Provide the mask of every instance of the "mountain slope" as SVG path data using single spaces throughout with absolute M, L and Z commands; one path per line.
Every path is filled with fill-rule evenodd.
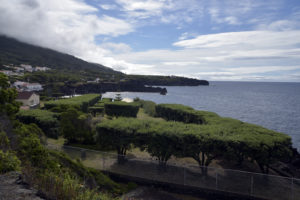
M 70 55 L 49 49 L 28 44 L 19 41 L 5 36 L 0 36 L 0 66 L 7 64 L 12 64 L 16 65 L 23 64 L 29 64 L 33 66 L 44 66 L 54 69 L 47 72 L 26 73 L 24 77 L 25 80 L 34 80 L 45 84 L 49 82 L 67 82 L 71 80 L 71 82 L 78 82 L 90 80 L 94 80 L 96 78 L 101 78 L 102 81 L 117 82 L 124 80 L 133 84 L 141 86 L 145 85 L 168 86 L 186 86 L 209 85 L 208 81 L 182 77 L 172 76 L 161 76 L 129 75 L 114 70 L 99 64 L 90 63 Z
M 53 69 L 62 69 L 72 71 L 88 70 L 98 72 L 113 74 L 121 74 L 121 72 L 117 72 L 112 69 L 99 64 L 91 63 L 85 61 L 70 55 L 58 52 L 53 50 L 32 45 L 24 43 L 8 37 L 0 35 L 0 64 L 28 64 L 42 66 L 46 66 Z

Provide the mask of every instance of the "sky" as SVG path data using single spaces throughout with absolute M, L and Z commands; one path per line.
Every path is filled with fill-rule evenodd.
M 49 48 L 76 56 L 90 62 L 99 63 L 128 74 L 140 74 L 173 75 L 197 78 L 212 81 L 276 81 L 300 82 L 300 0 L 139 0 L 0 0 L 0 34 L 12 37 L 24 42 Z

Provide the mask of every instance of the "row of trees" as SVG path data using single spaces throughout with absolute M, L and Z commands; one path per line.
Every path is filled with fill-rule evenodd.
M 141 120 L 134 118 L 123 118 L 121 117 L 114 120 L 107 120 L 97 125 L 97 141 L 99 145 L 116 149 L 120 156 L 119 161 L 122 162 L 122 158 L 126 155 L 127 150 L 134 146 L 147 151 L 153 156 L 157 157 L 161 166 L 165 166 L 171 156 L 182 157 L 191 157 L 197 161 L 200 166 L 208 166 L 214 158 L 232 159 L 241 164 L 245 158 L 255 161 L 260 167 L 263 173 L 268 173 L 269 165 L 277 160 L 288 159 L 291 155 L 291 140 L 289 136 L 279 133 L 257 126 L 240 122 L 236 120 L 228 126 L 222 126 L 222 124 L 208 125 L 203 125 L 189 124 L 178 122 L 172 122 L 145 120 Z

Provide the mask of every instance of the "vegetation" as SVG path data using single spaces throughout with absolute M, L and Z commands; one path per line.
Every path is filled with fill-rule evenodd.
M 3 152 L 1 149 L 0 152 L 0 174 L 2 174 L 11 171 L 19 171 L 20 169 L 20 165 L 21 163 L 17 156 L 12 152 L 11 151 Z
M 98 113 L 102 114 L 104 111 L 104 107 L 99 107 L 101 106 L 97 107 L 99 106 L 95 106 L 93 107 L 89 107 L 89 112 L 92 113 L 93 116 L 95 117 L 97 113 Z
M 70 55 L 44 48 L 35 46 L 17 41 L 17 40 L 3 36 L 0 36 L 0 66 L 6 64 L 6 65 L 11 64 L 17 65 L 24 64 L 29 64 L 35 66 L 45 66 L 51 68 L 52 70 L 48 72 L 41 72 L 27 73 L 23 79 L 24 81 L 28 78 L 31 80 L 46 84 L 50 83 L 51 85 L 47 85 L 47 88 L 51 88 L 55 93 L 62 92 L 61 88 L 66 85 L 74 87 L 74 83 L 79 83 L 83 81 L 92 80 L 99 78 L 104 81 L 112 81 L 119 84 L 122 81 L 130 82 L 140 86 L 147 85 L 208 85 L 208 82 L 200 80 L 182 77 L 170 76 L 155 76 L 133 75 L 127 75 L 99 64 L 91 63 L 85 61 Z M 47 93 L 52 93 L 53 91 L 48 90 Z
M 95 94 L 88 94 L 84 95 L 66 99 L 62 99 L 54 101 L 49 101 L 44 104 L 46 109 L 50 109 L 55 107 L 63 105 L 66 106 L 73 106 L 79 108 L 84 112 L 88 112 L 88 108 L 89 106 L 93 106 L 100 98 L 101 100 L 101 95 Z
M 193 108 L 186 106 L 178 104 L 158 104 L 160 105 L 156 105 L 156 115 L 159 117 L 161 117 L 167 120 L 178 121 L 186 123 L 193 123 L 200 124 L 204 123 L 204 121 L 203 117 L 196 112 Z
M 72 199 L 84 200 L 85 199 L 100 199 L 107 200 L 112 199 L 126 191 L 126 188 L 114 182 L 108 177 L 97 170 L 85 168 L 80 161 L 74 161 L 64 154 L 54 151 L 50 151 L 44 147 L 45 139 L 43 131 L 34 123 L 28 124 L 24 124 L 15 119 L 15 114 L 18 110 L 14 100 L 14 94 L 8 98 L 4 97 L 1 102 L 0 123 L 0 173 L 5 173 L 14 170 L 21 170 L 22 174 L 22 180 L 34 188 L 47 199 L 55 199 L 59 200 Z M 54 116 L 52 112 L 36 110 L 26 116 L 29 118 L 33 116 L 34 120 L 39 119 L 48 120 L 49 116 Z M 1 90 L 1 94 L 10 94 L 10 89 L 1 85 L 7 81 L 6 76 L 0 76 Z M 15 110 L 10 108 L 16 106 Z
M 155 117 L 157 115 L 156 112 L 156 105 L 155 103 L 151 101 L 147 101 L 138 99 L 134 99 L 134 102 L 138 103 L 140 107 L 144 109 L 144 112 L 150 116 Z
M 2 73 L 0 73 L 0 115 L 6 115 L 10 117 L 13 117 L 15 113 L 17 113 L 19 109 L 20 103 L 15 101 L 16 95 L 17 97 L 17 92 L 15 89 L 11 88 L 9 88 L 9 84 L 7 76 Z
M 118 101 L 117 102 L 105 103 L 105 114 L 110 115 L 108 116 L 121 117 L 119 116 L 128 117 L 136 117 L 139 109 L 139 105 L 135 103 L 129 103 Z
M 55 113 L 45 110 L 33 109 L 35 110 L 20 110 L 17 114 L 17 119 L 26 124 L 34 123 L 39 126 L 48 137 L 57 138 L 59 134 L 58 130 L 59 126 L 59 120 L 58 122 L 59 115 Z
M 85 114 L 73 108 L 70 108 L 61 114 L 60 129 L 61 135 L 63 135 L 68 141 L 68 143 L 81 143 L 85 144 L 92 143 L 93 141 L 93 133 L 91 127 L 91 116 L 87 114 Z
M 174 76 L 167 76 L 141 75 L 128 75 L 128 79 L 134 80 L 134 81 L 142 83 L 145 85 L 150 85 L 163 86 L 161 85 L 168 86 L 182 86 L 186 85 L 190 86 L 205 85 L 209 85 L 209 83 L 208 81 L 195 79 L 182 77 Z
M 4 36 L 0 36 L 0 58 L 1 64 L 28 64 L 40 66 L 45 66 L 49 67 L 53 69 L 61 70 L 63 69 L 78 75 L 82 74 L 86 76 L 97 77 L 100 75 L 104 76 L 107 75 L 117 75 L 122 73 L 112 70 L 112 69 L 99 64 L 89 63 L 70 55 L 65 54 L 55 51 L 48 49 L 27 44 L 18 41 Z
M 116 149 L 119 155 L 125 156 L 127 150 L 134 146 L 147 151 L 153 156 L 158 158 L 160 165 L 165 165 L 168 159 L 173 155 L 179 157 L 191 157 L 199 163 L 199 166 L 208 166 L 213 159 L 230 157 L 234 160 L 240 163 L 245 159 L 254 160 L 261 168 L 262 172 L 267 173 L 269 168 L 270 164 L 276 161 L 285 159 L 291 155 L 291 140 L 289 136 L 257 126 L 241 122 L 237 120 L 224 119 L 223 123 L 207 125 L 190 124 L 178 122 L 169 122 L 149 120 L 142 120 L 131 118 L 119 118 L 114 120 L 105 121 L 97 125 L 97 139 L 99 145 L 104 145 L 112 147 Z

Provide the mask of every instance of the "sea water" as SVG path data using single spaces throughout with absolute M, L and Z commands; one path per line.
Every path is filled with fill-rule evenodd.
M 187 105 L 199 110 L 203 110 L 215 112 L 221 116 L 234 118 L 243 121 L 263 126 L 263 127 L 287 134 L 291 136 L 293 142 L 293 146 L 300 150 L 300 83 L 266 82 L 210 82 L 210 86 L 178 86 L 166 87 L 168 92 L 167 95 L 161 95 L 157 93 L 147 93 L 121 92 L 121 97 L 134 99 L 133 98 L 138 97 L 145 100 L 150 100 L 159 103 L 174 103 Z M 109 92 L 104 94 L 104 97 L 115 97 L 116 92 Z

